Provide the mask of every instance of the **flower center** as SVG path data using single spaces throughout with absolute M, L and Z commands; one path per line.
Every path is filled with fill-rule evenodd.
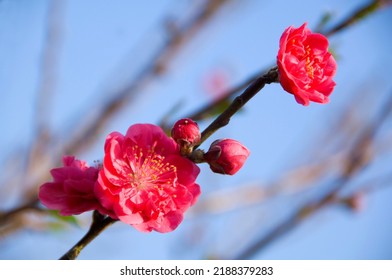
M 310 57 L 311 55 L 311 49 L 309 45 L 308 44 L 305 48 L 305 53 L 306 51 L 305 58 L 305 65 L 306 71 L 308 75 L 311 79 L 314 79 L 314 71 L 315 71 L 314 67 L 314 63 L 315 61 Z
M 150 188 L 156 188 L 162 190 L 164 186 L 168 185 L 173 186 L 176 178 L 176 167 L 173 165 L 165 161 L 165 157 L 159 154 L 154 151 L 154 147 L 148 150 L 142 149 L 136 145 L 132 147 L 131 152 L 132 156 L 130 160 L 130 165 L 132 172 L 128 174 L 130 179 L 130 183 L 132 187 L 138 190 L 142 190 Z

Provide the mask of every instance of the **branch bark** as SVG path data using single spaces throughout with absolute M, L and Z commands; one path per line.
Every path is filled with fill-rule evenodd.
M 93 220 L 91 226 L 89 230 L 83 238 L 78 242 L 58 260 L 75 260 L 79 255 L 82 250 L 101 233 L 108 227 L 117 221 L 117 220 L 111 218 L 106 216 L 101 215 L 98 211 L 93 211 Z

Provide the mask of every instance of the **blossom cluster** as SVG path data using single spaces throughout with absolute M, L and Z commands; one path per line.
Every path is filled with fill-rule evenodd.
M 39 198 L 43 204 L 49 208 L 57 210 L 63 215 L 73 215 L 92 210 L 96 210 L 102 214 L 131 225 L 140 231 L 145 232 L 155 231 L 165 233 L 176 229 L 183 219 L 184 214 L 197 200 L 201 192 L 200 187 L 195 181 L 201 170 L 195 163 L 182 153 L 184 146 L 188 150 L 200 142 L 200 132 L 196 123 L 189 119 L 182 119 L 173 126 L 172 137 L 168 137 L 160 127 L 150 124 L 137 124 L 130 126 L 125 135 L 118 132 L 111 133 L 107 136 L 104 148 L 104 156 L 102 166 L 90 167 L 83 161 L 71 156 L 64 156 L 63 161 L 64 167 L 57 168 L 50 170 L 54 181 L 45 183 L 40 187 Z M 240 151 L 232 143 L 230 148 L 224 148 L 211 159 L 211 170 L 219 169 L 217 173 L 230 174 L 236 173 L 243 164 L 249 153 L 246 148 L 239 144 Z M 247 151 L 242 158 L 238 158 L 238 153 L 243 151 Z M 214 144 L 211 149 L 216 149 L 219 144 Z M 221 147 L 226 147 L 224 139 Z M 229 161 L 237 162 L 230 165 Z M 219 163 L 223 166 L 218 169 Z
M 238 141 L 231 139 L 220 139 L 213 142 L 207 152 L 198 149 L 202 138 L 198 124 L 190 119 L 181 119 L 173 125 L 170 138 L 159 126 L 151 124 L 137 124 L 130 126 L 124 135 L 118 132 L 110 133 L 106 138 L 102 165 L 92 167 L 72 156 L 63 156 L 63 167 L 51 169 L 53 181 L 44 183 L 40 188 L 39 199 L 48 208 L 58 210 L 61 215 L 75 215 L 91 210 L 95 210 L 104 215 L 131 225 L 141 232 L 155 231 L 165 233 L 176 229 L 182 221 L 185 213 L 198 199 L 201 193 L 201 187 L 195 182 L 201 170 L 196 163 L 207 163 L 213 172 L 222 174 L 233 175 L 239 171 L 250 154 L 249 150 Z M 328 50 L 328 41 L 325 36 L 311 32 L 304 23 L 300 28 L 289 27 L 283 33 L 280 40 L 277 58 L 277 66 L 279 81 L 284 90 L 294 95 L 297 102 L 308 106 L 310 101 L 326 104 L 336 84 L 333 80 L 336 70 L 336 63 L 332 55 Z

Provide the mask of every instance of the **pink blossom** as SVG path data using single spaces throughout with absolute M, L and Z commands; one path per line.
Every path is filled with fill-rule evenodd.
M 105 145 L 105 153 L 103 167 L 99 174 L 98 180 L 95 189 L 95 193 L 102 205 L 110 211 L 113 211 L 120 220 L 135 227 L 138 231 L 147 232 L 154 230 L 160 232 L 169 232 L 177 228 L 183 219 L 184 212 L 195 203 L 200 193 L 200 187 L 195 182 L 200 170 L 192 161 L 181 156 L 178 145 L 173 139 L 168 137 L 160 127 L 150 124 L 137 124 L 130 127 L 125 135 L 118 132 L 114 132 L 108 135 Z
M 244 164 L 250 153 L 248 149 L 238 141 L 231 139 L 221 139 L 213 142 L 210 147 L 208 151 L 204 156 L 212 171 L 216 173 L 232 175 L 236 173 L 241 169 Z
M 59 210 L 61 215 L 73 215 L 92 210 L 101 210 L 102 213 L 107 213 L 107 210 L 103 209 L 96 198 L 94 192 L 94 188 L 98 175 L 99 170 L 97 168 L 88 166 L 85 161 L 78 160 L 71 156 L 63 156 L 63 163 L 64 167 L 55 168 L 50 171 L 54 181 L 45 183 L 40 187 L 38 196 L 43 205 L 51 209 Z
M 280 39 L 280 46 L 277 58 L 277 62 L 280 78 L 280 82 L 284 90 L 294 95 L 297 102 L 305 106 L 309 105 L 310 101 L 321 103 L 328 103 L 330 95 L 334 89 L 336 83 L 333 80 L 337 67 L 336 61 L 328 50 L 329 43 L 327 38 L 323 34 L 313 33 L 307 28 L 306 23 L 298 28 L 291 26 L 284 31 Z

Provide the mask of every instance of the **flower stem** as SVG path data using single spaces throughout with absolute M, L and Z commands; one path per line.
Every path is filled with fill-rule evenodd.
M 230 122 L 230 118 L 237 112 L 252 98 L 267 84 L 279 82 L 279 77 L 277 67 L 272 67 L 268 72 L 263 75 L 259 77 L 248 86 L 241 95 L 237 96 L 226 110 L 217 117 L 201 134 L 201 139 L 200 144 L 204 142 L 208 138 L 219 129 L 225 126 Z
M 81 240 L 77 243 L 67 252 L 58 260 L 75 260 L 83 249 L 93 240 L 105 229 L 112 224 L 117 221 L 117 220 L 110 218 L 111 217 L 101 215 L 98 211 L 94 211 L 93 214 L 93 221 L 89 230 Z

